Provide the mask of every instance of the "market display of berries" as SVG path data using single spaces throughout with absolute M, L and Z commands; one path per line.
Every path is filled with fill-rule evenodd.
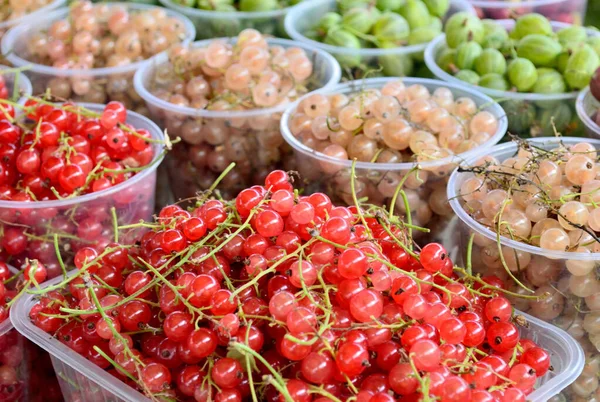
M 35 11 L 52 3 L 52 0 L 28 0 L 24 1 L 9 1 L 5 2 L 0 5 L 0 22 L 9 21 L 19 19 Z
M 216 40 L 197 42 L 189 47 L 177 47 L 169 52 L 168 61 L 166 56 L 157 60 L 138 73 L 142 76 L 143 87 L 138 89 L 146 101 L 152 117 L 172 135 L 182 137 L 182 144 L 175 147 L 168 163 L 175 197 L 185 198 L 209 187 L 231 162 L 238 164 L 225 178 L 220 188 L 224 196 L 232 198 L 243 188 L 264 180 L 270 169 L 286 164 L 285 168 L 292 168 L 286 154 L 290 153 L 279 131 L 280 116 L 285 107 L 310 90 L 335 84 L 339 78 L 339 67 L 334 65 L 335 60 L 318 51 L 309 51 L 293 42 L 279 39 L 268 40 L 256 30 L 246 29 L 233 40 Z
M 600 282 L 594 255 L 600 251 L 597 234 L 600 229 L 597 219 L 600 214 L 596 201 L 599 187 L 597 158 L 597 141 L 591 143 L 574 138 L 566 138 L 561 141 L 518 142 L 499 159 L 493 149 L 476 164 L 462 166 L 463 173 L 457 173 L 456 192 L 466 213 L 490 231 L 487 236 L 481 231 L 473 235 L 473 259 L 476 272 L 486 275 L 495 275 L 506 281 L 510 289 L 521 294 L 550 295 L 542 300 L 512 299 L 515 307 L 561 327 L 578 340 L 591 358 L 598 359 L 600 347 Z M 599 393 L 596 375 L 584 372 L 569 390 L 574 397 L 585 398 L 594 392 Z M 499 244 L 496 233 L 505 241 L 511 238 L 517 245 Z M 470 232 L 460 234 L 469 239 Z M 548 252 L 560 253 L 551 256 Z
M 582 24 L 583 16 L 586 10 L 586 2 L 581 0 L 566 1 L 564 0 L 549 2 L 534 0 L 519 0 L 507 2 L 484 0 L 475 0 L 470 2 L 475 8 L 477 15 L 481 18 L 487 18 L 499 20 L 516 18 L 519 16 L 530 13 L 538 13 L 543 15 L 551 20 L 572 24 Z
M 134 113 L 128 112 L 122 103 L 112 102 L 104 106 L 90 106 L 86 108 L 73 103 L 51 104 L 40 98 L 32 98 L 26 102 L 23 112 L 28 119 L 14 118 L 16 104 L 3 103 L 4 116 L 0 120 L 0 192 L 1 196 L 0 219 L 2 252 L 17 269 L 24 269 L 29 260 L 38 260 L 45 270 L 44 278 L 37 278 L 37 284 L 62 272 L 56 253 L 56 246 L 64 253 L 62 258 L 68 261 L 75 251 L 88 246 L 108 243 L 112 237 L 114 223 L 127 224 L 151 217 L 154 202 L 155 168 L 161 157 L 160 144 L 164 143 L 156 126 Z M 138 128 L 129 123 L 141 124 Z
M 176 205 L 164 206 L 146 234 L 133 246 L 112 244 L 104 248 L 81 250 L 76 257 L 77 272 L 52 287 L 29 312 L 34 324 L 110 373 L 157 400 L 236 401 L 250 400 L 273 401 L 389 401 L 434 398 L 444 401 L 524 401 L 538 379 L 551 369 L 549 352 L 519 335 L 519 325 L 527 325 L 516 315 L 504 295 L 503 283 L 496 277 L 457 276 L 447 252 L 440 244 L 430 243 L 417 250 L 407 233 L 386 210 L 373 206 L 347 207 L 333 206 L 326 194 L 296 195 L 286 172 L 272 171 L 262 185 L 242 190 L 233 202 L 202 198 L 188 211 Z M 99 271 L 110 267 L 116 274 L 100 282 Z
M 202 10 L 226 12 L 233 12 L 237 11 L 246 12 L 262 12 L 275 10 L 288 7 L 298 3 L 301 0 L 263 0 L 259 1 L 255 0 L 220 0 L 216 1 L 210 0 L 176 0 L 176 3 L 190 7 L 194 7 Z
M 34 93 L 39 94 L 49 91 L 59 99 L 93 103 L 122 102 L 128 109 L 142 112 L 139 96 L 133 91 L 132 78 L 136 68 L 126 68 L 168 49 L 173 45 L 192 40 L 195 33 L 189 21 L 182 16 L 158 7 L 150 7 L 124 3 L 94 4 L 86 0 L 78 0 L 67 9 L 62 9 L 38 21 L 15 27 L 4 41 L 5 53 L 11 53 L 6 57 L 11 63 L 20 67 L 29 66 Z M 91 70 L 87 75 L 83 70 Z

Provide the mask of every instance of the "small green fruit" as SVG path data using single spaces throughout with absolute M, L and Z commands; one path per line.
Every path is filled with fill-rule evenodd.
M 368 0 L 337 0 L 338 9 L 342 14 L 348 11 L 353 8 L 366 8 L 370 5 Z
M 492 73 L 501 75 L 505 74 L 507 67 L 506 61 L 503 55 L 498 50 L 494 49 L 486 49 L 481 52 L 479 57 L 475 60 L 474 65 L 475 71 L 482 76 L 488 74 L 492 74 Z
M 573 113 L 569 105 L 564 102 L 560 102 L 553 109 L 542 109 L 539 119 L 539 123 L 541 127 L 544 136 L 554 136 L 553 122 L 556 131 L 564 135 L 567 128 L 573 117 Z
M 440 18 L 444 17 L 448 10 L 450 6 L 449 0 L 423 0 L 427 8 L 432 16 L 435 16 Z
M 482 22 L 478 17 L 467 12 L 460 12 L 451 16 L 446 23 L 445 31 L 446 35 L 446 40 L 449 47 L 456 48 L 461 42 L 474 41 L 481 44 L 484 38 L 484 27 Z
M 341 28 L 330 30 L 324 38 L 324 43 L 329 45 L 354 49 L 361 49 L 361 44 L 357 37 L 351 33 Z M 336 54 L 335 56 L 342 66 L 349 68 L 357 67 L 360 63 L 360 56 L 345 54 L 344 55 Z
M 532 92 L 536 93 L 549 94 L 563 93 L 566 91 L 567 87 L 562 75 L 558 71 L 551 68 L 537 68 L 538 78 L 535 84 L 532 89 Z
M 591 46 L 585 44 L 574 50 L 573 54 L 569 57 L 564 73 L 564 77 L 571 88 L 576 89 L 581 89 L 587 86 L 589 83 L 593 74 L 600 64 L 600 59 Z
M 501 102 L 501 105 L 505 112 L 508 120 L 508 131 L 513 134 L 529 134 L 530 128 L 534 125 L 536 116 L 536 108 L 532 103 L 525 101 L 509 100 Z
M 484 38 L 482 44 L 482 48 L 492 48 L 500 50 L 502 46 L 509 38 L 508 33 L 505 28 L 496 23 L 494 20 L 484 20 L 482 21 L 484 28 Z
M 513 32 L 515 39 L 520 39 L 532 34 L 538 34 L 548 36 L 553 34 L 552 27 L 548 19 L 540 14 L 534 13 L 530 13 L 519 17 L 516 22 Z
M 501 91 L 507 91 L 509 88 L 509 84 L 503 76 L 499 74 L 490 73 L 480 77 L 479 83 L 479 87 L 480 86 Z
M 377 18 L 372 10 L 377 10 L 372 7 L 370 8 L 355 8 L 351 9 L 342 16 L 342 26 L 349 31 L 364 34 L 368 33 L 374 25 Z
M 600 36 L 596 36 L 588 38 L 587 43 L 589 45 L 595 50 L 596 54 L 600 57 Z
M 376 5 L 377 8 L 381 11 L 391 11 L 396 10 L 403 6 L 405 4 L 405 0 L 377 0 Z
M 455 77 L 459 79 L 472 85 L 479 85 L 480 80 L 480 76 L 475 72 L 471 70 L 461 70 L 455 74 Z
M 405 18 L 409 25 L 411 30 L 421 27 L 428 26 L 431 22 L 431 16 L 429 11 L 426 5 L 420 0 L 406 0 L 406 3 L 399 9 L 399 13 Z
M 551 66 L 555 63 L 556 59 L 562 50 L 562 46 L 555 40 L 546 36 L 538 34 L 532 34 L 524 37 L 520 40 L 517 46 L 517 53 L 518 57 L 526 58 L 533 62 L 538 67 L 544 67 Z
M 456 49 L 450 49 L 446 48 L 441 51 L 437 59 L 437 63 L 441 69 L 445 70 L 444 71 L 452 73 L 452 70 L 455 69 L 455 65 Z
M 279 8 L 279 4 L 277 0 L 240 0 L 239 7 L 240 11 L 248 12 L 271 11 Z
M 325 34 L 331 29 L 335 27 L 339 27 L 342 21 L 342 17 L 340 14 L 333 12 L 328 12 L 323 15 L 316 26 L 316 30 L 321 32 Z
M 511 84 L 516 87 L 519 92 L 528 92 L 534 85 L 538 78 L 537 70 L 533 63 L 529 60 L 524 58 L 516 58 L 509 63 L 507 71 L 508 78 Z
M 392 55 L 379 56 L 378 60 L 383 70 L 384 76 L 391 76 L 400 77 L 409 76 L 413 73 L 414 65 L 411 55 L 400 55 L 396 54 Z M 382 48 L 391 47 L 395 47 L 394 43 L 382 43 L 380 47 Z
M 408 37 L 410 30 L 409 25 L 403 17 L 393 12 L 385 12 L 378 18 L 373 26 L 371 33 L 381 42 L 394 42 L 396 48 L 399 44 L 399 42 L 405 41 Z
M 465 69 L 472 70 L 475 62 L 482 54 L 482 47 L 476 42 L 464 42 L 459 45 L 456 49 L 456 54 L 455 63 L 458 68 L 462 70 Z
M 562 46 L 569 47 L 575 46 L 580 43 L 585 42 L 587 38 L 587 34 L 586 29 L 580 26 L 572 25 L 557 32 L 557 37 Z

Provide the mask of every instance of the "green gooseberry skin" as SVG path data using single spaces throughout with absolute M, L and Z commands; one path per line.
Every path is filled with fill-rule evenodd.
M 395 54 L 387 55 L 379 56 L 378 59 L 379 63 L 383 70 L 384 76 L 393 76 L 400 77 L 413 75 L 414 65 L 411 55 Z M 395 43 L 388 42 L 380 43 L 380 48 L 396 47 Z
M 508 131 L 514 134 L 529 134 L 530 128 L 534 125 L 536 118 L 536 107 L 531 102 L 515 100 L 508 100 L 500 103 L 506 114 L 508 122 Z
M 552 124 L 553 122 L 556 130 L 564 135 L 567 128 L 573 117 L 573 113 L 570 106 L 564 102 L 556 104 L 552 109 L 542 109 L 538 120 L 544 136 L 554 136 L 554 130 Z
M 316 28 L 319 31 L 326 33 L 331 29 L 340 25 L 342 21 L 342 17 L 340 14 L 333 12 L 328 12 L 322 16 L 317 25 Z
M 377 0 L 376 5 L 377 8 L 382 11 L 391 11 L 396 10 L 403 6 L 405 4 L 405 0 Z
M 399 42 L 406 40 L 410 32 L 410 28 L 408 22 L 400 15 L 393 12 L 385 12 L 375 22 L 371 31 L 371 34 L 377 38 L 381 42 L 395 42 L 397 47 Z
M 469 41 L 474 41 L 480 44 L 483 42 L 485 32 L 483 24 L 478 17 L 467 12 L 460 12 L 451 16 L 446 23 L 445 31 L 447 44 L 451 48 L 456 48 L 461 43 Z
M 431 16 L 429 11 L 426 5 L 420 0 L 406 0 L 406 2 L 398 11 L 403 18 L 407 21 L 409 25 L 411 30 L 421 27 L 428 26 L 431 22 Z
M 572 53 L 573 52 L 568 50 L 566 51 L 561 52 L 557 58 L 556 65 L 557 70 L 562 74 L 564 74 L 565 70 L 566 70 L 568 61 Z
M 482 44 L 481 44 L 483 48 L 492 48 L 500 50 L 505 42 L 509 39 L 508 33 L 505 28 L 498 24 L 493 20 L 484 20 L 482 21 L 484 28 L 484 38 Z
M 492 73 L 481 76 L 479 82 L 479 86 L 480 86 L 501 91 L 506 91 L 509 89 L 509 85 L 505 78 L 499 74 Z
M 339 8 L 340 13 L 344 14 L 344 13 L 353 8 L 366 8 L 370 5 L 368 0 L 337 0 L 338 10 Z
M 197 8 L 207 10 L 216 10 L 219 8 L 226 6 L 232 6 L 233 8 L 233 0 L 218 0 L 214 1 L 206 0 L 198 0 L 197 4 Z
M 339 29 L 330 30 L 325 37 L 323 43 L 333 46 L 354 49 L 361 49 L 361 44 L 357 37 L 351 33 L 341 28 Z M 357 67 L 360 63 L 360 55 L 351 55 L 347 54 L 336 54 L 335 56 L 342 66 L 350 68 Z
M 247 12 L 272 11 L 279 8 L 278 0 L 240 0 L 239 7 L 240 11 Z
M 528 92 L 534 85 L 538 78 L 537 70 L 533 63 L 529 60 L 524 58 L 517 58 L 508 63 L 507 74 L 510 83 L 520 92 Z
M 472 70 L 475 62 L 481 55 L 483 50 L 481 46 L 476 42 L 464 42 L 459 45 L 456 49 L 455 65 L 461 70 L 465 69 Z
M 600 36 L 595 36 L 588 38 L 587 43 L 589 45 L 595 50 L 596 54 L 600 57 Z
M 439 35 L 439 32 L 434 31 L 429 27 L 422 27 L 411 31 L 408 37 L 408 45 L 414 45 L 431 42 L 435 37 Z
M 342 21 L 341 25 L 346 29 L 351 32 L 356 32 L 364 34 L 368 33 L 371 29 L 376 21 L 377 17 L 371 10 L 377 10 L 374 8 L 353 8 L 346 12 L 342 17 Z
M 557 37 L 560 44 L 566 47 L 570 47 L 586 41 L 587 37 L 587 33 L 584 27 L 580 26 L 573 25 L 562 29 L 557 32 Z
M 437 63 L 443 70 L 447 72 L 451 72 L 452 68 L 455 64 L 456 50 L 447 48 L 442 50 L 437 58 Z
M 193 7 L 196 5 L 196 1 L 194 0 L 177 0 L 176 3 L 177 4 L 188 7 Z M 198 8 L 200 8 L 199 5 Z
M 444 17 L 450 7 L 450 2 L 447 0 L 423 0 L 424 3 L 432 16 L 439 17 L 439 18 Z
M 584 43 L 581 47 L 577 48 L 569 58 L 564 73 L 565 79 L 571 88 L 576 89 L 581 89 L 587 86 L 589 83 L 593 74 L 600 64 L 600 59 L 592 47 Z
M 562 50 L 562 46 L 555 40 L 546 36 L 538 34 L 532 34 L 526 36 L 520 40 L 517 46 L 517 53 L 518 57 L 526 58 L 533 62 L 538 67 L 546 67 L 551 66 L 555 63 L 556 59 Z
M 562 75 L 557 70 L 550 68 L 537 68 L 538 78 L 531 91 L 535 93 L 550 94 L 554 94 L 563 93 L 567 90 L 567 86 Z
M 484 49 L 474 63 L 474 68 L 476 72 L 482 76 L 484 75 L 493 73 L 501 75 L 505 74 L 507 68 L 506 61 L 503 55 L 498 50 L 494 49 Z
M 456 73 L 455 76 L 456 78 L 475 86 L 479 85 L 480 80 L 480 76 L 474 71 L 466 69 L 465 70 L 461 70 Z
M 537 34 L 549 36 L 553 33 L 551 24 L 547 18 L 540 14 L 536 13 L 528 13 L 517 18 L 513 32 L 513 38 L 520 39 L 532 34 Z

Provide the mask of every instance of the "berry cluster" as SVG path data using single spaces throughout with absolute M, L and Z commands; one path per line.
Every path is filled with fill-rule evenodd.
M 34 0 L 16 1 L 8 1 L 4 3 L 0 6 L 0 20 L 1 22 L 13 20 L 20 18 L 50 4 L 53 0 Z
M 111 192 L 112 188 L 153 166 L 152 162 L 160 159 L 157 154 L 156 140 L 146 128 L 134 127 L 126 121 L 140 121 L 138 116 L 129 116 L 122 103 L 112 102 L 95 112 L 71 103 L 60 105 L 49 103 L 42 99 L 32 98 L 26 102 L 23 115 L 28 115 L 25 121 L 14 118 L 17 105 L 9 102 L 3 103 L 0 121 L 0 200 L 16 203 L 0 207 L 2 256 L 12 258 L 11 264 L 21 269 L 25 268 L 28 259 L 37 259 L 46 266 L 48 277 L 54 277 L 61 271 L 55 251 L 55 242 L 62 249 L 65 259 L 81 247 L 107 243 L 112 236 L 114 223 L 126 224 L 151 217 L 155 177 L 146 177 L 119 191 Z M 78 202 L 79 196 L 92 195 L 87 202 Z M 43 201 L 52 202 L 41 207 L 36 204 Z
M 392 402 L 399 400 L 440 399 L 444 402 L 463 401 L 524 401 L 538 379 L 550 369 L 550 355 L 530 340 L 520 338 L 517 322 L 523 324 L 505 297 L 502 282 L 494 277 L 474 277 L 464 271 L 460 280 L 445 249 L 434 242 L 417 251 L 399 220 L 378 207 L 367 205 L 348 207 L 334 206 L 325 194 L 297 195 L 286 172 L 276 170 L 268 175 L 264 185 L 244 189 L 233 202 L 202 198 L 188 211 L 176 205 L 164 206 L 153 223 L 143 224 L 152 229 L 133 245 L 109 244 L 105 249 L 81 248 L 75 257 L 76 273 L 50 289 L 29 312 L 34 324 L 101 367 L 155 399 L 237 401 L 323 402 L 328 401 Z

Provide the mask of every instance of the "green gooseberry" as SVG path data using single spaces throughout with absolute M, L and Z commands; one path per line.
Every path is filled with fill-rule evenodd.
M 376 37 L 379 42 L 394 42 L 396 47 L 400 44 L 398 43 L 404 41 L 407 39 L 410 32 L 410 28 L 408 22 L 400 15 L 393 12 L 384 12 L 376 21 L 372 27 L 371 34 Z
M 482 21 L 484 28 L 484 38 L 482 44 L 481 44 L 483 48 L 492 48 L 500 50 L 502 46 L 509 38 L 508 33 L 505 28 L 498 24 L 493 20 L 486 20 L 488 19 Z
M 520 39 L 532 34 L 538 34 L 547 36 L 552 35 L 553 32 L 552 27 L 548 19 L 542 15 L 537 13 L 528 13 L 517 18 L 513 32 L 514 38 L 516 39 Z
M 474 61 L 474 68 L 476 72 L 482 76 L 488 74 L 493 73 L 501 75 L 505 74 L 507 68 L 507 64 L 505 59 L 503 55 L 498 50 L 494 49 L 484 49 L 481 53 L 479 57 Z
M 456 50 L 447 48 L 442 50 L 439 54 L 437 58 L 437 63 L 440 68 L 447 72 L 452 72 L 453 69 L 455 69 L 455 62 Z
M 553 122 L 556 131 L 563 134 L 569 125 L 574 115 L 569 105 L 564 102 L 561 102 L 551 109 L 542 109 L 538 120 L 544 136 L 554 136 Z
M 595 50 L 596 54 L 600 57 L 600 36 L 595 36 L 588 38 L 587 43 L 589 45 Z
M 437 17 L 433 17 L 431 18 L 431 22 L 428 26 L 428 28 L 433 30 L 434 31 L 438 34 L 442 33 L 443 27 L 443 23 L 441 18 Z
M 554 69 L 550 68 L 537 68 L 538 78 L 531 91 L 535 93 L 548 94 L 552 94 L 563 93 L 567 90 L 567 86 L 561 73 Z
M 501 91 L 506 91 L 509 89 L 509 85 L 503 75 L 492 73 L 481 76 L 479 82 L 479 86 L 480 86 Z
M 434 79 L 435 77 L 433 73 L 431 71 L 427 66 L 427 65 L 423 63 L 419 63 L 417 68 L 414 72 L 413 75 L 416 77 L 423 78 L 427 78 Z
M 335 12 L 326 12 L 321 18 L 316 26 L 316 30 L 321 32 L 325 34 L 331 29 L 340 25 L 342 21 L 342 16 Z
M 383 70 L 383 74 L 386 76 L 396 76 L 398 77 L 409 76 L 413 73 L 414 65 L 411 55 L 397 54 L 380 56 L 378 58 L 379 63 Z M 397 47 L 393 42 L 384 42 L 380 44 L 380 48 L 384 48 Z
M 247 12 L 252 12 L 269 11 L 274 10 L 279 8 L 279 4 L 277 0 L 240 0 L 239 7 L 240 11 Z
M 450 7 L 450 3 L 449 0 L 423 0 L 424 3 L 432 16 L 439 17 L 439 18 L 444 17 Z
M 379 13 L 375 7 L 371 7 L 369 8 L 353 8 L 346 12 L 342 17 L 342 27 L 351 32 L 357 32 L 361 34 L 365 34 L 369 32 L 375 23 Z
M 194 0 L 176 0 L 176 4 L 179 4 L 183 6 L 189 7 L 193 7 L 196 5 L 196 1 Z M 199 5 L 198 8 L 200 8 Z
M 517 58 L 508 63 L 507 74 L 510 83 L 520 92 L 528 92 L 534 85 L 538 78 L 537 70 L 534 64 L 530 60 L 523 58 Z
M 507 57 L 513 57 L 517 55 L 516 49 L 518 42 L 517 40 L 510 38 L 509 38 L 504 41 L 499 49 L 501 53 Z
M 557 37 L 560 44 L 564 46 L 569 47 L 574 46 L 582 42 L 585 42 L 587 38 L 587 33 L 584 27 L 580 26 L 573 25 L 562 29 L 557 32 Z
M 569 58 L 564 73 L 565 79 L 571 88 L 576 89 L 581 89 L 587 86 L 589 83 L 593 74 L 600 64 L 600 59 L 592 47 L 584 43 L 583 45 L 574 50 L 572 55 Z
M 461 70 L 457 72 L 454 76 L 462 81 L 466 82 L 472 85 L 479 85 L 480 80 L 480 76 L 474 71 L 466 69 L 465 70 Z
M 405 0 L 377 0 L 376 5 L 377 8 L 381 11 L 390 11 L 397 10 L 405 4 Z
M 483 42 L 485 32 L 482 21 L 476 16 L 466 12 L 460 12 L 451 16 L 446 23 L 445 31 L 447 44 L 452 48 L 456 48 L 461 42 L 474 41 L 480 44 Z
M 216 1 L 208 0 L 198 0 L 197 3 L 196 7 L 200 9 L 209 10 L 215 10 L 220 7 L 229 6 L 233 6 L 233 0 L 214 0 Z
M 536 108 L 531 102 L 514 100 L 501 101 L 501 105 L 506 114 L 508 122 L 508 131 L 513 134 L 529 134 L 531 127 L 535 124 L 536 116 Z
M 481 55 L 483 50 L 481 46 L 476 42 L 464 42 L 459 45 L 456 49 L 455 65 L 461 70 L 465 69 L 472 70 L 475 62 Z
M 433 40 L 437 36 L 438 36 L 440 32 L 437 32 L 429 27 L 422 27 L 411 31 L 408 37 L 408 45 L 415 45 L 423 43 L 427 43 Z
M 361 49 L 361 43 L 355 35 L 341 28 L 330 30 L 325 37 L 323 43 L 333 46 L 354 49 L 358 50 Z M 360 55 L 340 54 L 336 54 L 335 56 L 342 66 L 349 68 L 357 67 L 360 63 Z
M 428 26 L 431 22 L 431 16 L 429 11 L 426 5 L 420 0 L 406 0 L 406 2 L 398 11 L 404 18 L 408 23 L 411 30 L 421 27 Z
M 518 57 L 526 58 L 533 62 L 538 67 L 545 67 L 554 65 L 556 59 L 562 50 L 562 47 L 558 41 L 550 37 L 538 34 L 532 34 L 524 37 L 518 42 L 517 49 L 517 53 Z
M 562 52 L 561 52 L 557 58 L 556 65 L 557 70 L 561 73 L 564 74 L 565 71 L 567 66 L 568 61 L 572 53 L 572 51 L 571 50 L 567 50 Z
M 337 0 L 337 2 L 338 8 L 341 14 L 343 14 L 353 8 L 366 8 L 370 5 L 368 0 Z

